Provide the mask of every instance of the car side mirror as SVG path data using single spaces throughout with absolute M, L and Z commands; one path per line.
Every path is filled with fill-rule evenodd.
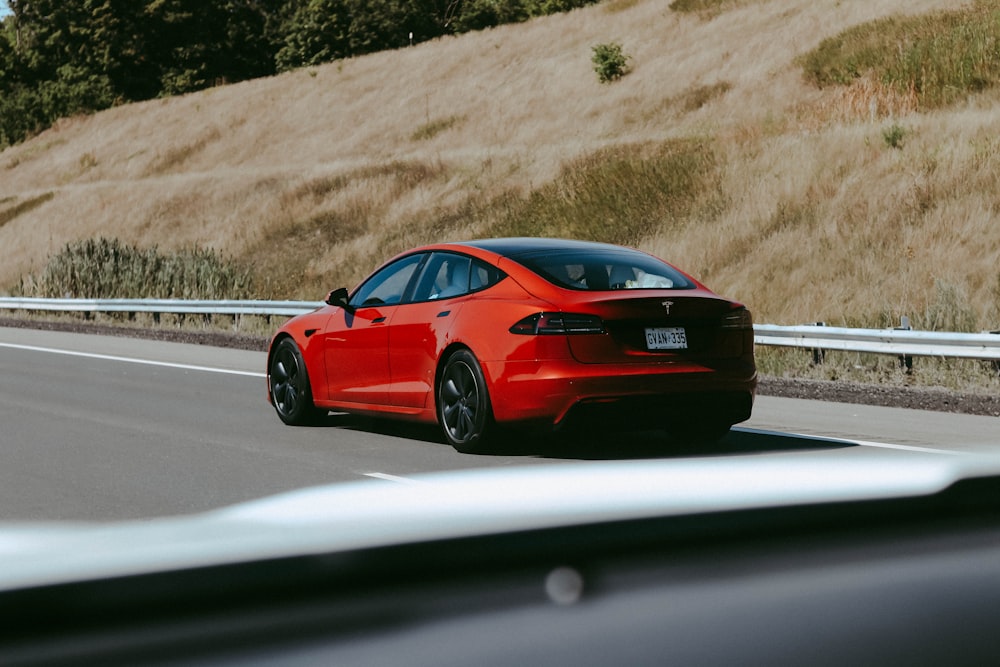
M 342 307 L 346 309 L 348 306 L 348 299 L 349 295 L 346 288 L 338 288 L 329 293 L 326 299 L 326 303 L 331 306 Z

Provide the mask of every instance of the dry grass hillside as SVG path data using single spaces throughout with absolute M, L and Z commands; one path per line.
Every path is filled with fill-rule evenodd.
M 905 314 L 929 324 L 1000 328 L 1000 117 L 997 93 L 987 92 L 941 110 L 921 113 L 860 87 L 819 89 L 806 82 L 796 58 L 847 27 L 890 14 L 913 14 L 956 5 L 948 0 L 742 0 L 708 13 L 677 13 L 663 0 L 609 0 L 583 10 L 179 97 L 120 107 L 71 120 L 0 154 L 0 292 L 13 289 L 70 241 L 106 236 L 143 247 L 209 247 L 255 269 L 258 297 L 318 299 L 330 287 L 353 283 L 389 254 L 421 242 L 534 231 L 532 217 L 514 223 L 497 209 L 528 211 L 531 194 L 565 186 L 575 172 L 623 155 L 661 155 L 664 146 L 696 146 L 711 166 L 710 186 L 681 207 L 668 202 L 618 236 L 615 226 L 627 224 L 608 215 L 606 237 L 622 238 L 682 266 L 719 291 L 749 304 L 760 322 L 787 324 L 815 321 L 885 326 Z M 612 84 L 599 84 L 591 62 L 592 45 L 618 41 L 630 59 L 631 73 Z M 627 201 L 630 172 L 608 177 L 616 196 Z M 893 148 L 884 135 L 892 125 L 905 132 L 902 145 Z

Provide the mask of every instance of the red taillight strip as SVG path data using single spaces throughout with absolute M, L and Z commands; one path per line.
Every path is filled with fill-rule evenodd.
M 744 308 L 739 308 L 723 316 L 720 327 L 726 329 L 752 329 L 753 325 L 752 315 L 748 309 Z
M 586 314 L 550 312 L 543 312 L 534 314 L 519 321 L 508 330 L 512 333 L 523 335 L 556 335 L 579 334 L 601 334 L 605 332 L 602 320 L 598 316 Z

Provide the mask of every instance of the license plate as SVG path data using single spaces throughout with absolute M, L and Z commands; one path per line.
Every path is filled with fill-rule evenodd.
M 648 350 L 687 349 L 688 345 L 687 342 L 685 329 L 680 327 L 673 327 L 669 328 L 645 328 L 645 335 Z

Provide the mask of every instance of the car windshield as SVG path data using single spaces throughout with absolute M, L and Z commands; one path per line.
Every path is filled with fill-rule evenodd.
M 587 249 L 550 252 L 534 252 L 518 255 L 514 259 L 555 285 L 569 289 L 585 291 L 600 291 L 634 289 L 690 289 L 695 286 L 682 273 L 658 259 L 641 253 L 611 249 Z

